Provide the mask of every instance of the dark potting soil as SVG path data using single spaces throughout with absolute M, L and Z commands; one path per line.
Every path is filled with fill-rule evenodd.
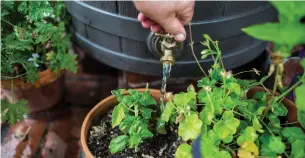
M 177 148 L 183 141 L 178 137 L 177 132 L 177 128 L 170 128 L 167 134 L 161 135 L 162 134 L 156 135 L 153 138 L 144 140 L 139 146 L 139 151 L 135 153 L 134 149 L 128 148 L 119 153 L 113 154 L 110 153 L 109 148 L 110 141 L 117 136 L 123 133 L 117 128 L 111 128 L 111 111 L 108 111 L 108 113 L 102 117 L 94 119 L 93 125 L 90 130 L 88 134 L 88 139 L 87 141 L 90 152 L 97 158 L 173 158 Z

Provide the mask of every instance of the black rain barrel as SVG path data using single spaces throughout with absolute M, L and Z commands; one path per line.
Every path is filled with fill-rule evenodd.
M 108 65 L 122 70 L 145 75 L 154 75 L 158 76 L 162 74 L 162 66 L 158 58 L 154 54 L 150 52 L 146 44 L 147 39 L 151 33 L 150 30 L 142 28 L 141 24 L 137 19 L 138 12 L 131 1 L 66 1 L 68 12 L 72 17 L 72 29 L 75 40 L 79 46 L 98 60 Z M 238 1 L 196 1 L 192 27 L 195 53 L 200 59 L 200 53 L 203 47 L 200 43 L 203 39 L 202 33 L 209 34 L 214 40 L 218 40 L 223 53 L 224 64 L 227 69 L 231 69 L 239 67 L 253 60 L 257 57 L 262 54 L 268 43 L 262 41 L 256 40 L 243 33 L 241 28 L 251 25 L 277 20 L 277 13 L 270 3 L 265 1 L 244 2 Z M 182 54 L 176 59 L 176 63 L 172 68 L 171 76 L 176 77 L 201 76 L 202 74 L 191 53 L 189 43 L 189 37 L 187 37 Z M 214 61 L 210 58 L 203 60 L 199 60 L 204 69 L 208 69 Z M 186 29 L 188 33 L 188 25 Z

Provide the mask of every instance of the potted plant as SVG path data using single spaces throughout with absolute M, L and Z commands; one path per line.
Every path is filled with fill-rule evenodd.
M 229 126 L 226 131 L 220 131 L 223 132 L 234 131 L 233 138 L 228 141 L 219 139 L 220 134 L 219 133 L 219 121 L 212 125 L 208 124 L 208 130 L 204 129 L 202 135 L 196 140 L 193 151 L 194 157 L 219 157 L 221 153 L 229 151 L 233 154 L 221 155 L 221 157 L 239 157 L 243 158 L 250 157 L 290 157 L 294 158 L 305 157 L 305 102 L 304 98 L 305 86 L 305 74 L 300 74 L 298 80 L 288 87 L 283 87 L 282 83 L 282 76 L 284 64 L 284 58 L 289 56 L 292 49 L 297 45 L 305 43 L 305 25 L 300 23 L 300 19 L 305 16 L 305 4 L 298 2 L 277 2 L 271 1 L 279 13 L 280 17 L 279 23 L 268 23 L 247 27 L 242 30 L 256 39 L 270 41 L 275 43 L 275 49 L 271 56 L 272 62 L 268 76 L 275 72 L 275 80 L 273 90 L 264 89 L 264 85 L 260 88 L 251 88 L 247 93 L 247 99 L 248 105 L 244 107 L 236 106 L 236 110 L 231 108 L 233 115 L 238 118 L 229 120 L 223 113 L 221 116 L 222 122 L 226 121 L 226 125 L 220 129 L 224 129 Z M 285 97 L 294 90 L 296 91 L 296 105 Z M 305 58 L 299 61 L 304 70 L 305 68 Z M 239 123 L 239 127 L 232 126 Z M 218 133 L 216 137 L 213 133 Z M 250 82 L 246 81 L 246 85 Z M 219 150 L 219 146 L 223 151 Z
M 9 121 L 12 125 L 17 121 L 23 119 L 23 115 L 28 112 L 33 113 L 49 109 L 60 103 L 63 97 L 64 77 L 65 70 L 77 71 L 76 63 L 76 55 L 69 53 L 71 45 L 70 36 L 66 31 L 65 26 L 66 22 L 65 5 L 63 2 L 47 1 L 1 1 L 1 87 L 2 95 L 5 99 L 1 99 L 1 106 L 2 122 Z
M 200 89 L 197 93 L 194 86 L 189 86 L 187 92 L 183 92 L 173 95 L 168 95 L 166 105 L 163 107 L 155 101 L 160 97 L 160 93 L 154 89 L 152 94 L 148 88 L 145 90 L 139 90 L 129 89 L 127 92 L 121 89 L 112 92 L 114 96 L 110 96 L 101 102 L 93 109 L 89 113 L 84 121 L 81 132 L 81 141 L 84 152 L 87 157 L 102 156 L 109 157 L 113 156 L 164 157 L 192 157 L 192 146 L 196 139 L 200 141 L 200 146 L 195 143 L 194 148 L 200 147 L 200 152 L 205 157 L 230 157 L 234 156 L 245 157 L 262 155 L 267 156 L 273 156 L 279 154 L 287 155 L 285 142 L 292 144 L 292 150 L 288 148 L 292 156 L 299 156 L 302 152 L 303 148 L 295 147 L 302 144 L 305 134 L 299 127 L 289 127 L 289 125 L 294 125 L 297 121 L 295 117 L 289 117 L 297 114 L 295 105 L 283 95 L 278 96 L 270 90 L 264 88 L 263 83 L 269 76 L 263 77 L 260 82 L 236 79 L 231 71 L 226 71 L 223 67 L 220 50 L 217 41 L 213 41 L 208 35 L 204 35 L 205 40 L 202 44 L 209 48 L 202 51 L 202 59 L 211 55 L 215 62 L 207 76 L 198 81 L 198 87 Z M 258 73 L 255 69 L 253 72 Z
M 222 54 L 217 41 L 213 41 L 206 33 L 202 44 L 207 48 L 201 51 L 202 59 L 210 57 L 214 60 L 214 64 L 207 74 L 201 67 L 205 77 L 199 80 L 197 86 L 198 92 L 194 86 L 190 85 L 185 92 L 167 96 L 167 101 L 165 106 L 155 100 L 159 98 L 159 93 L 151 93 L 148 88 L 140 90 L 131 89 L 127 91 L 120 89 L 113 92 L 113 96 L 108 97 L 91 110 L 84 121 L 81 132 L 81 141 L 86 157 L 114 157 L 118 156 L 129 157 L 174 157 L 181 158 L 202 157 L 215 158 L 238 157 L 242 158 L 261 157 L 276 157 L 280 156 L 291 157 L 305 157 L 304 108 L 305 101 L 300 96 L 304 91 L 303 85 L 299 86 L 304 80 L 304 75 L 295 85 L 278 93 L 277 88 L 281 80 L 279 76 L 282 68 L 281 62 L 273 61 L 268 76 L 262 77 L 260 81 L 254 81 L 237 79 L 232 72 L 226 70 L 222 61 Z M 273 90 L 266 89 L 263 82 L 271 76 L 276 69 L 276 76 L 275 85 Z M 284 97 L 297 86 L 297 106 L 291 101 Z M 247 71 L 260 75 L 256 69 Z M 272 55 L 272 59 L 278 59 L 279 55 Z M 299 35 L 289 39 L 299 38 Z M 283 54 L 290 50 L 286 48 Z M 191 48 L 194 55 L 192 43 Z M 303 60 L 301 65 L 305 66 Z

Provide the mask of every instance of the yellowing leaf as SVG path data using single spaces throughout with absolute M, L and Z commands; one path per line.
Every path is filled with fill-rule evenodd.
M 192 114 L 188 116 L 186 116 L 186 117 L 181 123 L 178 128 L 178 132 L 179 136 L 181 136 L 184 141 L 186 141 L 192 139 L 196 139 L 200 133 L 201 132 L 202 122 L 198 117 L 197 114 Z
M 258 147 L 252 142 L 248 142 L 248 141 L 246 142 L 242 145 L 238 151 L 238 156 L 241 158 L 248 158 L 258 156 L 259 152 Z
M 118 105 L 118 106 L 115 107 L 112 113 L 112 128 L 113 128 L 120 124 L 122 120 L 123 120 L 125 116 L 123 107 Z

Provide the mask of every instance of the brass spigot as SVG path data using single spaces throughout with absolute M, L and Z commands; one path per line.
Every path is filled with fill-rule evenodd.
M 156 33 L 155 35 L 163 38 L 163 39 L 161 43 L 161 49 L 163 53 L 163 55 L 160 59 L 160 60 L 163 64 L 166 63 L 170 63 L 172 66 L 175 62 L 174 56 L 173 54 L 173 50 L 176 46 L 176 41 L 175 41 L 173 36 L 169 34 L 162 34 Z

